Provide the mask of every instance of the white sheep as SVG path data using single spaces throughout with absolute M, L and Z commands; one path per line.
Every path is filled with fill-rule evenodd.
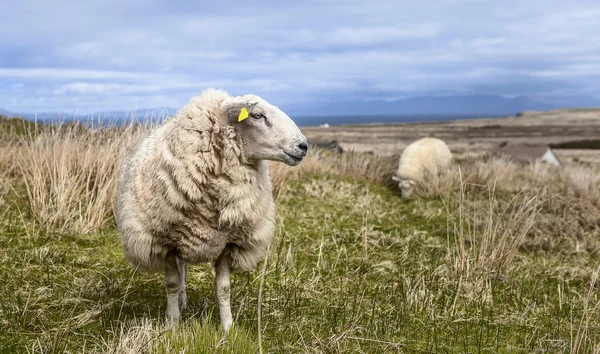
M 115 200 L 115 215 L 126 259 L 138 269 L 148 272 L 164 271 L 167 298 L 166 317 L 168 321 L 179 321 L 181 310 L 187 306 L 186 285 L 187 263 L 214 262 L 216 274 L 215 287 L 222 327 L 227 331 L 232 324 L 230 304 L 230 272 L 251 270 L 265 254 L 274 235 L 274 205 L 267 159 L 282 162 L 292 166 L 298 165 L 306 155 L 308 147 L 306 139 L 297 126 L 284 112 L 256 95 L 232 97 L 222 90 L 208 89 L 193 99 L 180 111 L 149 134 L 123 165 L 118 178 Z
M 403 151 L 399 160 L 399 165 L 396 174 L 391 178 L 398 183 L 403 198 L 410 198 L 415 184 L 424 182 L 429 178 L 434 177 L 448 168 L 452 159 L 452 155 L 447 145 L 440 139 L 426 137 L 415 141 L 406 147 Z

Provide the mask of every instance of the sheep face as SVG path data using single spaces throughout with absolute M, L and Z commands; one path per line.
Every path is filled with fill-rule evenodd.
M 298 165 L 305 157 L 308 149 L 307 140 L 293 120 L 277 107 L 270 104 L 263 99 L 255 95 L 245 95 L 232 98 L 223 102 L 222 106 L 229 123 L 235 127 L 238 133 L 245 156 L 249 160 L 270 160 L 283 162 L 291 166 Z
M 401 191 L 402 198 L 407 199 L 411 197 L 415 182 L 414 180 L 401 178 L 396 176 L 393 176 L 393 181 L 398 182 L 398 185 Z

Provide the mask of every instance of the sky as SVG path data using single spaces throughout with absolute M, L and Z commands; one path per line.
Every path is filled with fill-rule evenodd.
M 557 96 L 590 96 L 600 99 L 600 5 L 598 1 L 515 0 L 345 1 L 205 1 L 107 0 L 65 1 L 0 0 L 0 108 L 15 112 L 63 111 L 85 113 L 155 107 L 180 107 L 207 87 L 223 88 L 233 95 L 255 93 L 281 107 L 297 109 L 313 104 L 348 100 L 387 101 L 416 96 L 443 96 L 485 94 L 507 97 L 524 96 L 550 100 Z

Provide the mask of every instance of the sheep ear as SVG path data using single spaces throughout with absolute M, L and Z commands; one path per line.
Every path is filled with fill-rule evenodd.
M 397 176 L 393 176 L 392 179 L 393 181 L 398 182 L 400 181 L 400 178 Z

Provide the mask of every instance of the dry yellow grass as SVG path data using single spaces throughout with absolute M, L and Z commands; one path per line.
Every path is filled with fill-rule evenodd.
M 483 274 L 491 276 L 497 276 L 504 275 L 510 268 L 515 257 L 523 243 L 527 234 L 534 224 L 539 210 L 539 201 L 535 195 L 518 194 L 506 203 L 499 203 L 495 196 L 495 186 L 487 187 L 487 197 L 482 200 L 478 198 L 469 198 L 466 186 L 461 180 L 458 198 L 449 198 L 445 204 L 448 215 L 456 215 L 451 221 L 451 226 L 447 233 L 454 238 L 455 249 L 453 253 L 455 259 L 454 264 L 456 271 L 461 277 L 466 279 Z
M 39 224 L 54 233 L 90 233 L 112 225 L 114 184 L 119 166 L 135 145 L 148 132 L 149 126 L 131 126 L 121 129 L 87 129 L 77 125 L 67 125 L 48 129 L 21 137 L 18 146 L 4 146 L 0 161 L 0 166 L 13 166 L 3 171 L 3 188 L 5 195 L 9 188 L 19 189 L 14 183 L 7 183 L 11 178 L 24 183 L 29 209 Z M 530 231 L 524 247 L 569 248 L 583 247 L 589 250 L 598 250 L 598 242 L 590 241 L 599 229 L 597 211 L 600 206 L 600 172 L 594 165 L 573 164 L 560 168 L 540 164 L 520 165 L 504 159 L 476 157 L 461 160 L 455 164 L 449 174 L 418 186 L 416 193 L 421 198 L 448 198 L 451 194 L 455 196 L 463 186 L 495 186 L 495 192 L 502 200 L 506 196 L 525 191 L 530 195 L 537 195 L 543 206 L 538 222 Z M 280 163 L 271 163 L 271 176 L 276 191 L 288 179 L 298 179 L 310 176 L 330 174 L 385 185 L 392 188 L 391 177 L 397 166 L 397 155 L 385 156 L 355 152 L 339 154 L 312 148 L 307 158 L 299 167 L 292 168 Z M 553 238 L 547 238 L 550 230 Z
M 119 167 L 124 159 L 131 151 L 134 146 L 147 131 L 132 125 L 122 129 L 88 129 L 77 124 L 50 127 L 35 135 L 24 136 L 14 158 L 15 167 L 24 183 L 31 213 L 42 226 L 51 232 L 64 233 L 77 233 L 86 234 L 106 227 L 112 218 L 114 187 Z
M 566 253 L 584 251 L 595 253 L 600 252 L 600 212 L 600 168 L 593 166 L 576 164 L 560 167 L 539 163 L 523 165 L 503 158 L 477 158 L 465 160 L 455 164 L 445 176 L 420 185 L 416 189 L 416 194 L 421 198 L 455 198 L 465 185 L 470 193 L 487 193 L 493 185 L 498 203 L 505 204 L 515 195 L 524 194 L 537 197 L 540 204 L 540 210 L 535 223 L 529 231 L 521 247 L 525 249 L 550 249 Z
M 357 179 L 374 183 L 391 186 L 391 178 L 397 167 L 397 158 L 394 156 L 385 156 L 375 155 L 351 151 L 347 153 L 339 154 L 324 150 L 316 150 L 312 149 L 303 163 L 298 167 L 291 167 L 278 163 L 271 163 L 271 176 L 275 190 L 279 187 L 283 181 L 289 178 L 295 179 L 315 175 L 332 174 L 348 178 Z

